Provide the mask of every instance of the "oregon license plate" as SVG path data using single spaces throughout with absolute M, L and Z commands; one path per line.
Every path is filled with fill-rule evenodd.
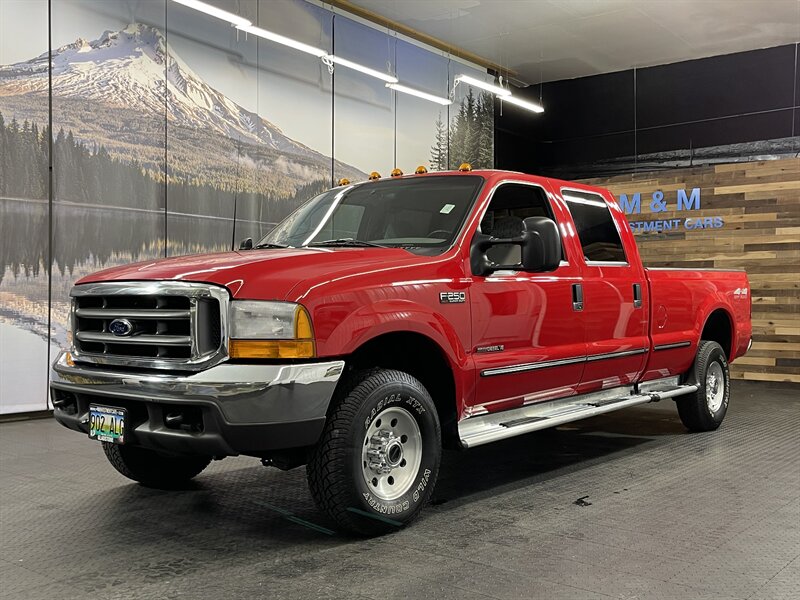
M 122 408 L 111 407 L 98 405 L 90 405 L 89 418 L 89 437 L 103 442 L 108 442 L 116 444 L 124 444 L 125 440 L 126 410 Z

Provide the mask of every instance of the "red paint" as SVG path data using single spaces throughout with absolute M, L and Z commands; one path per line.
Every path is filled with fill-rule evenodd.
M 706 320 L 713 311 L 720 310 L 729 318 L 733 335 L 729 360 L 745 353 L 751 336 L 749 284 L 744 272 L 661 270 L 643 269 L 633 235 L 624 216 L 607 190 L 528 175 L 498 171 L 474 171 L 485 178 L 484 187 L 467 222 L 451 248 L 438 257 L 421 257 L 402 249 L 342 248 L 256 250 L 156 260 L 104 270 L 77 283 L 118 280 L 179 280 L 208 282 L 226 286 L 235 299 L 274 299 L 301 302 L 312 315 L 318 354 L 323 357 L 346 356 L 368 341 L 387 332 L 410 331 L 429 337 L 439 346 L 453 368 L 460 415 L 468 409 L 495 410 L 618 385 L 684 373 L 690 367 Z M 562 235 L 567 261 L 552 274 L 499 273 L 489 277 L 472 276 L 469 259 L 470 244 L 497 183 L 508 181 L 535 183 L 546 190 Z M 571 216 L 560 194 L 563 187 L 600 193 L 609 204 L 629 261 L 625 266 L 595 266 L 585 264 Z M 484 369 L 625 351 L 643 349 L 641 354 L 490 377 L 479 376 Z M 584 284 L 585 308 L 580 313 L 572 309 L 571 284 Z M 466 304 L 440 304 L 439 292 L 466 291 Z M 653 346 L 689 341 L 691 346 L 654 352 Z M 633 307 L 633 283 L 642 285 L 642 307 Z M 475 352 L 478 347 L 503 345 L 500 352 Z

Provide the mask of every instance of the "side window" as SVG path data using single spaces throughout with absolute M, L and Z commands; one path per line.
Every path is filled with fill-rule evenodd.
M 597 194 L 572 190 L 562 190 L 562 195 L 571 213 L 586 261 L 627 263 L 622 243 L 608 206 L 604 198 Z
M 544 190 L 537 186 L 509 183 L 502 185 L 496 189 L 489 206 L 480 224 L 481 233 L 497 238 L 506 238 L 519 237 L 523 231 L 523 220 L 528 217 L 543 216 L 555 221 Z M 513 244 L 502 244 L 491 247 L 486 254 L 496 265 L 515 265 L 521 263 L 521 247 Z

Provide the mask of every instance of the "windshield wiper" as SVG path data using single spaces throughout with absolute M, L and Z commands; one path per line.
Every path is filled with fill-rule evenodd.
M 317 242 L 313 242 L 306 245 L 310 247 L 315 246 L 342 246 L 365 247 L 372 247 L 387 248 L 388 246 L 383 245 L 372 242 L 353 239 L 354 238 L 338 238 L 340 239 L 335 239 Z
M 289 246 L 281 244 L 271 243 L 262 243 L 255 246 L 253 247 L 258 249 L 271 248 L 288 248 Z

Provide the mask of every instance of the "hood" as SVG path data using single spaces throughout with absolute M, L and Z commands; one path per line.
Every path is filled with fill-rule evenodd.
M 300 248 L 296 249 L 270 249 L 226 252 L 151 260 L 102 270 L 80 279 L 77 284 L 116 281 L 168 280 L 212 283 L 227 287 L 236 299 L 292 300 L 304 294 L 308 286 L 298 285 L 305 281 L 312 285 L 329 280 L 341 274 L 348 274 L 389 267 L 416 264 L 429 260 L 399 248 Z M 295 287 L 294 298 L 287 297 Z

